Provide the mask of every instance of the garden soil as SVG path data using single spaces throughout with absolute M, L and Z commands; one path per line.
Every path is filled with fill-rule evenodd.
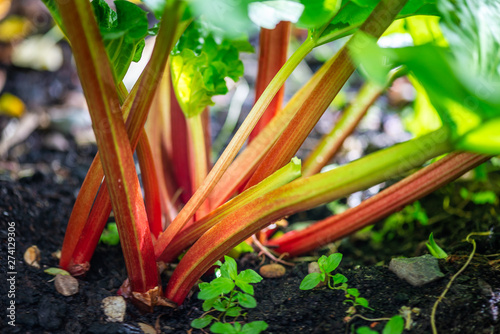
M 431 311 L 435 302 L 455 273 L 464 265 L 473 246 L 462 240 L 469 232 L 489 230 L 496 232 L 491 236 L 477 238 L 478 250 L 470 264 L 455 281 L 437 309 L 436 324 L 439 333 L 500 333 L 500 264 L 497 256 L 488 256 L 499 252 L 498 222 L 493 206 L 474 206 L 469 204 L 460 209 L 463 215 L 451 214 L 431 229 L 451 256 L 449 260 L 440 260 L 439 265 L 445 276 L 440 280 L 415 288 L 399 278 L 387 268 L 391 257 L 420 255 L 427 252 L 422 244 L 430 230 L 417 224 L 405 238 L 396 236 L 382 244 L 376 244 L 358 235 L 332 245 L 345 255 L 339 271 L 347 277 L 349 286 L 358 289 L 361 295 L 369 301 L 370 309 L 358 307 L 355 316 L 348 317 L 349 304 L 344 304 L 345 297 L 340 290 L 330 290 L 325 287 L 303 292 L 299 288 L 300 282 L 307 273 L 307 261 L 299 262 L 293 267 L 288 267 L 283 278 L 265 279 L 254 287 L 258 305 L 238 321 L 264 320 L 270 325 L 265 333 L 351 333 L 360 326 L 368 326 L 381 333 L 385 320 L 366 320 L 362 318 L 387 318 L 398 314 L 404 306 L 409 310 L 408 333 L 431 333 Z M 66 152 L 48 151 L 39 147 L 19 158 L 20 164 L 16 175 L 3 173 L 0 182 L 0 236 L 1 240 L 0 271 L 2 275 L 0 282 L 1 303 L 0 332 L 5 333 L 199 333 L 203 331 L 191 329 L 190 322 L 204 313 L 195 291 L 178 309 L 157 307 L 153 313 L 143 314 L 129 302 L 124 322 L 117 323 L 107 322 L 101 307 L 102 298 L 115 295 L 127 275 L 119 246 L 98 245 L 87 276 L 79 279 L 79 293 L 66 297 L 59 294 L 54 287 L 53 277 L 43 272 L 50 267 L 56 267 L 58 262 L 54 254 L 61 247 L 65 229 L 77 192 L 95 151 L 95 147 L 78 147 L 70 139 L 72 149 Z M 442 214 L 442 193 L 427 196 L 422 202 L 430 216 Z M 15 268 L 7 268 L 8 245 L 7 240 L 8 225 L 15 223 Z M 23 262 L 23 253 L 34 244 L 41 250 L 40 269 L 32 267 Z M 240 269 L 252 268 L 256 270 L 269 261 L 254 254 L 248 254 L 239 259 Z M 5 309 L 15 301 L 15 326 L 9 326 Z M 44 133 L 36 132 L 27 140 L 36 147 Z M 8 296 L 9 288 L 14 295 Z

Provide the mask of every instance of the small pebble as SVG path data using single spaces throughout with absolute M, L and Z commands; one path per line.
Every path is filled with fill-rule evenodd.
M 109 322 L 123 322 L 124 320 L 126 309 L 126 303 L 125 299 L 121 296 L 111 296 L 103 299 L 102 304 L 102 308 L 107 318 L 106 320 Z
M 144 323 L 138 323 L 139 326 L 144 333 L 145 334 L 157 334 L 157 333 L 156 329 L 149 325 Z
M 57 274 L 54 281 L 55 287 L 56 289 L 61 295 L 66 296 L 71 296 L 79 292 L 79 287 L 78 280 L 73 277 L 74 276 L 67 275 Z
M 26 250 L 24 254 L 24 259 L 25 263 L 36 268 L 40 268 L 40 266 L 39 262 L 41 258 L 40 253 L 40 251 L 36 245 L 33 245 Z
M 263 266 L 259 269 L 259 273 L 265 278 L 278 278 L 283 276 L 286 272 L 286 270 L 284 266 L 280 264 L 274 263 L 276 264 L 268 264 Z

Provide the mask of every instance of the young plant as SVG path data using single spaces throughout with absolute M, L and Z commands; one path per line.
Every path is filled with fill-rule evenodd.
M 355 313 L 355 307 L 358 306 L 369 308 L 367 299 L 360 297 L 359 289 L 349 288 L 347 283 L 348 279 L 343 275 L 339 273 L 331 274 L 339 265 L 342 259 L 342 253 L 334 253 L 327 257 L 324 255 L 319 258 L 317 262 L 319 267 L 319 272 L 313 272 L 304 277 L 300 285 L 300 290 L 310 290 L 322 283 L 326 283 L 330 289 L 343 290 L 346 298 L 343 303 L 351 303 L 352 307 L 347 312 L 351 314 Z
M 396 315 L 396 316 L 391 317 L 387 323 L 385 325 L 382 331 L 382 334 L 399 334 L 403 333 L 405 322 L 404 324 L 404 319 L 400 315 Z M 374 330 L 367 326 L 364 326 L 357 328 L 355 333 L 358 334 L 378 334 L 378 332 Z
M 211 324 L 210 329 L 211 333 L 259 333 L 267 328 L 268 325 L 263 321 L 255 321 L 242 325 L 236 321 L 238 317 L 244 316 L 243 308 L 255 308 L 257 303 L 254 297 L 254 287 L 250 284 L 260 282 L 263 278 L 254 271 L 249 269 L 238 273 L 236 261 L 232 257 L 224 256 L 225 262 L 217 261 L 215 265 L 220 266 L 216 271 L 216 278 L 209 282 L 199 283 L 199 289 L 198 298 L 204 300 L 202 308 L 206 313 L 201 317 L 192 321 L 191 326 L 199 329 L 204 328 Z M 230 317 L 235 318 L 233 323 L 228 323 L 226 317 Z M 219 315 L 216 317 L 210 314 L 214 311 L 220 311 Z M 235 288 L 239 288 L 240 292 Z
M 429 240 L 426 244 L 427 247 L 430 253 L 435 257 L 439 259 L 446 259 L 449 255 L 435 242 L 433 237 L 433 233 L 432 232 L 429 236 Z

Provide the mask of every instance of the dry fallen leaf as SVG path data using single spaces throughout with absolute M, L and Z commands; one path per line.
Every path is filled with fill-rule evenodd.
M 138 323 L 138 324 L 142 331 L 146 334 L 157 334 L 157 333 L 156 329 L 149 325 L 144 323 Z
M 40 255 L 40 251 L 36 245 L 33 245 L 26 250 L 24 254 L 24 259 L 25 263 L 36 268 L 40 268 L 40 266 L 39 262 L 41 258 Z
M 75 294 L 79 292 L 79 287 L 78 280 L 73 277 L 69 275 L 67 275 L 57 274 L 55 278 L 55 282 L 54 282 L 56 290 L 62 295 L 65 296 L 70 296 Z

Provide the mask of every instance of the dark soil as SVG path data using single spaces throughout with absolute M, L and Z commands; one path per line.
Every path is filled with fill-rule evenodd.
M 127 275 L 119 247 L 99 245 L 87 276 L 81 279 L 79 293 L 67 298 L 56 292 L 51 276 L 43 272 L 47 267 L 57 267 L 57 259 L 51 255 L 60 248 L 77 189 L 81 183 L 95 151 L 92 146 L 81 148 L 73 144 L 70 152 L 32 150 L 19 158 L 21 169 L 30 165 L 34 171 L 30 176 L 12 179 L 4 170 L 0 182 L 0 214 L 1 252 L 0 271 L 15 279 L 15 297 L 8 298 L 9 284 L 4 278 L 0 282 L 2 316 L 0 322 L 3 333 L 142 333 L 139 324 L 148 324 L 161 333 L 196 333 L 189 325 L 192 320 L 202 315 L 201 304 L 194 293 L 179 309 L 157 308 L 153 314 L 141 314 L 133 305 L 129 305 L 124 323 L 107 323 L 100 306 L 102 299 L 115 294 Z M 386 247 L 355 237 L 336 244 L 345 257 L 339 271 L 349 278 L 349 286 L 359 289 L 361 296 L 369 300 L 371 310 L 358 307 L 357 312 L 367 318 L 392 317 L 404 306 L 419 309 L 418 314 L 413 313 L 410 333 L 431 333 L 430 316 L 432 307 L 451 277 L 464 264 L 472 246 L 462 240 L 469 232 L 493 229 L 494 236 L 478 238 L 478 250 L 469 267 L 459 276 L 438 308 L 436 319 L 438 331 L 442 333 L 500 333 L 499 309 L 500 305 L 500 266 L 497 258 L 483 255 L 498 253 L 500 243 L 495 208 L 491 206 L 475 206 L 469 204 L 460 210 L 469 218 L 462 218 L 451 214 L 430 229 L 414 225 L 410 233 L 401 233 L 385 243 Z M 307 274 L 307 262 L 303 262 L 288 270 L 284 277 L 277 279 L 266 279 L 255 285 L 258 307 L 248 311 L 246 321 L 263 320 L 270 324 L 267 333 L 345 333 L 360 326 L 371 326 L 380 333 L 385 321 L 369 321 L 356 317 L 347 324 L 346 312 L 349 306 L 342 303 L 345 299 L 342 291 L 320 288 L 310 291 L 299 291 L 300 280 Z M 396 277 L 386 266 L 391 256 L 414 256 L 425 252 L 415 243 L 426 239 L 431 229 L 437 235 L 455 237 L 442 239 L 442 246 L 455 256 L 447 262 L 441 259 L 440 266 L 445 278 L 421 287 L 414 287 Z M 6 241 L 9 222 L 15 222 L 15 269 L 7 268 L 8 245 Z M 37 245 L 41 252 L 41 270 L 23 263 L 23 254 L 30 245 Z M 441 206 L 443 194 L 452 188 L 430 196 L 422 201 L 424 208 L 438 210 Z M 258 269 L 261 261 L 255 254 L 249 254 L 240 259 L 240 268 Z M 5 311 L 11 300 L 15 301 L 15 327 L 10 326 Z M 35 132 L 28 140 L 36 146 L 40 132 Z

